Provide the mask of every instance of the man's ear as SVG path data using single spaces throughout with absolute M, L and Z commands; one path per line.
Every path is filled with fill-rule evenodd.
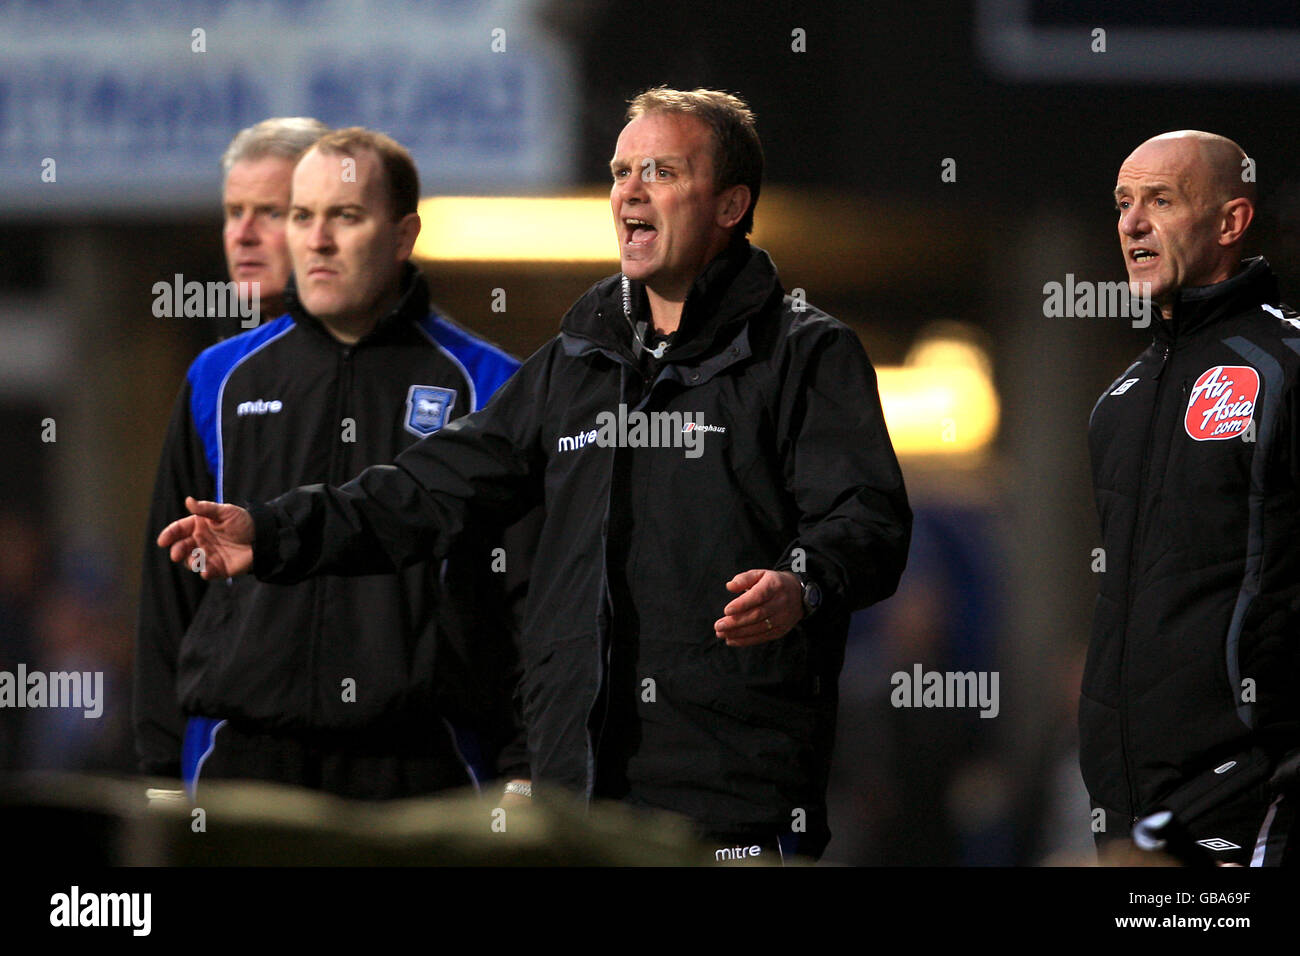
M 1219 242 L 1220 246 L 1229 246 L 1238 243 L 1253 220 L 1254 212 L 1254 205 L 1250 200 L 1244 197 L 1239 197 L 1226 202 L 1222 208 L 1222 214 Z
M 719 202 L 716 223 L 721 228 L 730 229 L 737 225 L 743 218 L 749 207 L 751 198 L 751 194 L 747 185 L 737 184 L 722 191 L 719 195 Z
M 421 223 L 418 213 L 413 212 L 407 214 L 398 222 L 397 229 L 398 244 L 397 249 L 397 258 L 400 263 L 410 258 L 421 227 Z

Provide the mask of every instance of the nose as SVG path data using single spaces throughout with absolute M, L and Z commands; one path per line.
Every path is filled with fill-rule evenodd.
M 329 226 L 328 217 L 318 216 L 312 222 L 308 228 L 308 247 L 316 251 L 329 249 L 332 245 L 332 231 Z
M 260 236 L 256 226 L 256 218 L 254 214 L 248 213 L 240 217 L 235 224 L 234 232 L 236 240 L 240 245 L 256 245 L 260 240 Z
M 622 201 L 633 204 L 646 201 L 649 197 L 645 182 L 642 178 L 640 169 L 633 168 L 622 181 L 615 184 L 615 192 Z
M 1126 210 L 1122 210 L 1119 222 L 1119 231 L 1124 235 L 1132 237 L 1143 235 L 1149 231 L 1149 225 L 1146 218 L 1144 207 L 1140 203 L 1135 203 Z

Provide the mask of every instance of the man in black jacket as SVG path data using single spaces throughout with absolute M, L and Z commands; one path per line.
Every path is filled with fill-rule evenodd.
M 1104 393 L 1091 415 L 1090 442 L 1106 560 L 1080 702 L 1081 764 L 1094 807 L 1093 827 L 1100 845 L 1132 835 L 1144 846 L 1181 839 L 1185 853 L 1208 862 L 1266 865 L 1283 863 L 1293 811 L 1296 756 L 1300 751 L 1300 426 L 1297 379 L 1300 369 L 1300 322 L 1278 299 L 1277 283 L 1263 258 L 1241 260 L 1243 239 L 1254 213 L 1253 164 L 1234 142 L 1213 134 L 1185 130 L 1149 139 L 1124 161 L 1115 190 L 1119 233 L 1132 290 L 1147 286 L 1159 314 L 1152 345 Z
M 540 501 L 546 513 L 524 624 L 522 700 L 535 783 L 682 813 L 714 844 L 718 860 L 820 855 L 828 839 L 825 794 L 848 615 L 893 593 L 905 562 L 911 521 L 901 474 L 883 420 L 872 367 L 852 330 L 812 307 L 784 295 L 769 256 L 746 241 L 761 183 L 762 155 L 752 115 L 739 98 L 718 92 L 655 89 L 634 99 L 613 157 L 611 203 L 623 271 L 596 284 L 566 314 L 557 337 L 535 354 L 485 411 L 453 423 L 384 467 L 372 468 L 344 487 L 300 489 L 251 511 L 199 501 L 158 540 L 176 561 L 202 551 L 210 577 L 254 571 L 263 581 L 292 581 L 322 573 L 362 573 L 392 568 L 442 549 L 484 515 L 512 516 Z
M 427 283 L 408 259 L 418 230 L 418 174 L 407 151 L 386 136 L 358 129 L 329 132 L 296 120 L 272 120 L 240 133 L 226 156 L 226 251 L 233 279 L 263 284 L 263 301 L 284 302 L 286 314 L 205 350 L 192 364 L 177 400 L 159 468 L 150 518 L 149 542 L 195 491 L 216 501 L 260 500 L 293 483 L 342 480 L 369 464 L 390 459 L 410 444 L 483 405 L 519 362 L 430 311 Z M 207 581 L 172 564 L 151 545 L 146 548 L 136 659 L 134 718 L 141 768 L 148 774 L 181 777 L 193 793 L 200 777 L 258 779 L 299 785 L 357 798 L 409 797 L 472 784 L 495 773 L 495 755 L 515 737 L 512 634 L 503 575 L 493 569 L 490 536 L 462 544 L 445 566 L 423 561 L 394 574 L 355 578 L 324 577 L 289 588 L 253 580 Z M 527 777 L 521 740 L 512 765 L 499 770 Z

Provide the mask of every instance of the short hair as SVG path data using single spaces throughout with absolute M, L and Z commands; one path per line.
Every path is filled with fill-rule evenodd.
M 329 132 L 330 128 L 316 119 L 307 117 L 273 117 L 242 130 L 233 138 L 220 160 L 224 177 L 237 162 L 273 156 L 295 161 L 323 136 Z
M 391 209 L 396 220 L 417 211 L 420 192 L 418 171 L 409 151 L 397 141 L 383 133 L 361 127 L 349 127 L 331 132 L 321 137 L 312 147 L 323 154 L 355 157 L 359 150 L 371 150 L 377 155 L 384 171 Z
M 648 114 L 682 114 L 696 117 L 709 127 L 714 141 L 715 188 L 719 191 L 735 185 L 746 185 L 750 192 L 750 206 L 737 227 L 744 236 L 753 230 L 753 216 L 760 192 L 764 163 L 762 147 L 755 125 L 755 114 L 741 98 L 729 93 L 701 88 L 686 92 L 660 85 L 642 92 L 629 101 L 626 120 L 630 122 Z

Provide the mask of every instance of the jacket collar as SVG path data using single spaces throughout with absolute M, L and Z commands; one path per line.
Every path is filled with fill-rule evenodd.
M 377 340 L 381 340 L 393 334 L 394 328 L 409 322 L 420 322 L 429 314 L 429 291 L 427 281 L 417 266 L 408 260 L 403 266 L 401 274 L 401 296 L 394 308 L 377 322 L 373 328 L 356 343 L 352 347 Z M 321 335 L 336 345 L 343 345 L 331 335 L 320 320 L 306 310 L 297 295 L 295 277 L 291 274 L 284 293 L 288 312 L 297 325 Z
M 688 363 L 731 343 L 749 317 L 784 294 L 769 254 L 741 237 L 716 257 L 696 279 L 684 303 L 681 323 L 665 356 L 664 363 Z M 575 356 L 593 350 L 635 360 L 633 334 L 624 316 L 620 273 L 601 280 L 577 301 L 560 323 L 565 352 Z M 649 307 L 643 283 L 632 281 L 630 285 L 633 322 L 649 319 Z
M 1229 279 L 1208 286 L 1184 288 L 1179 293 L 1170 320 L 1154 319 L 1154 335 L 1157 342 L 1171 343 L 1259 303 L 1278 304 L 1277 280 L 1265 258 L 1261 256 L 1242 261 L 1243 268 Z

